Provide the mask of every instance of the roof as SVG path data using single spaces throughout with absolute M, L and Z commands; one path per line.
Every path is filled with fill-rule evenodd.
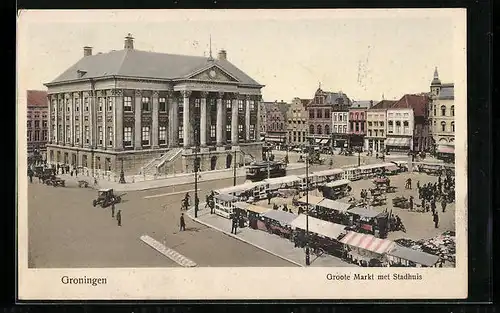
M 321 197 L 313 196 L 309 195 L 308 200 L 308 204 L 311 205 L 315 205 L 322 201 L 325 198 Z M 306 195 L 298 200 L 298 202 L 302 203 L 306 203 Z
M 353 205 L 350 204 L 341 202 L 328 199 L 324 198 L 321 202 L 320 201 L 317 205 L 321 207 L 327 208 L 333 210 L 345 212 L 346 211 Z
M 426 109 L 429 102 L 429 98 L 425 95 L 420 95 L 406 94 L 399 100 L 395 103 L 393 105 L 391 108 L 409 108 L 413 109 L 415 116 L 426 116 Z
M 181 55 L 143 51 L 134 49 L 123 49 L 84 57 L 61 74 L 49 84 L 58 83 L 82 79 L 86 79 L 113 76 L 135 77 L 164 79 L 168 80 L 186 78 L 200 71 L 214 66 L 218 67 L 238 80 L 242 84 L 262 86 L 227 60 L 221 60 L 215 59 L 211 61 L 206 57 Z M 86 71 L 84 76 L 80 78 L 77 71 Z
M 269 208 L 259 206 L 251 204 L 246 207 L 247 212 L 248 211 L 251 211 L 255 213 L 261 214 L 266 212 L 270 210 Z
M 365 108 L 365 109 L 370 108 L 370 102 L 371 104 L 372 100 L 363 100 L 361 101 L 354 101 L 350 109 Z
M 228 194 L 218 194 L 214 196 L 214 198 L 223 201 L 229 201 L 229 202 L 237 200 L 238 198 L 232 195 Z
M 238 208 L 243 210 L 246 210 L 250 204 L 250 203 L 238 201 L 239 202 L 234 202 L 233 205 L 235 208 Z
M 340 235 L 344 233 L 347 226 L 333 223 L 305 215 L 306 214 L 301 214 L 289 224 L 293 227 L 306 230 L 306 218 L 307 220 L 308 227 L 309 232 L 315 233 L 326 237 L 334 239 L 338 239 Z
M 327 176 L 339 174 L 341 174 L 345 171 L 342 169 L 327 169 L 329 170 L 317 171 L 319 172 L 314 172 L 308 176 Z
M 375 210 L 361 207 L 354 207 L 349 210 L 348 213 L 350 213 L 358 215 L 369 218 L 373 218 L 379 215 L 380 213 Z
M 383 109 L 387 109 L 391 107 L 397 102 L 393 100 L 382 100 L 373 106 L 370 110 Z
M 453 100 L 454 98 L 454 84 L 452 83 L 450 84 L 443 84 L 441 87 L 440 92 L 438 96 L 438 99 L 443 100 Z
M 277 185 L 288 184 L 292 184 L 295 182 L 300 182 L 301 179 L 297 176 L 293 175 L 290 176 L 278 177 L 266 179 L 265 178 L 264 182 L 269 184 L 270 185 Z
M 430 254 L 420 251 L 405 247 L 395 244 L 391 250 L 387 252 L 387 254 L 413 262 L 419 264 L 430 267 L 435 265 L 439 259 L 439 257 L 435 255 Z
M 292 221 L 296 219 L 297 215 L 296 215 L 292 213 L 279 210 L 270 210 L 261 215 L 264 217 L 275 220 L 284 224 L 290 225 Z
M 99 189 L 99 192 L 108 192 L 112 190 L 111 188 L 105 188 L 103 189 Z
M 27 90 L 27 106 L 30 107 L 48 107 L 48 102 L 47 93 L 46 91 L 36 90 Z
M 330 182 L 326 184 L 325 183 L 325 187 L 331 187 L 329 188 L 336 187 L 344 185 L 348 184 L 352 181 L 345 179 L 341 179 L 343 180 L 338 180 Z
M 300 99 L 302 105 L 305 106 L 312 100 L 310 99 Z
M 339 241 L 348 245 L 364 249 L 379 254 L 383 254 L 388 251 L 394 247 L 395 243 L 389 240 L 385 239 L 375 238 L 377 237 L 367 234 L 362 234 L 355 232 L 350 231 Z

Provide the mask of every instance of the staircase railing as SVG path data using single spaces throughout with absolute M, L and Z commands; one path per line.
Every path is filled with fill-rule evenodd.
M 164 155 L 162 156 L 160 161 L 156 166 L 157 168 L 161 168 L 165 163 L 169 162 L 173 159 L 177 157 L 182 151 L 184 149 L 180 148 L 175 148 L 171 150 L 170 150 Z

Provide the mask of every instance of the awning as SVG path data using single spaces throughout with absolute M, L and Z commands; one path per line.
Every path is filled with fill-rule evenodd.
M 343 180 L 338 180 L 325 184 L 325 188 L 326 187 L 332 188 L 341 186 L 346 185 L 347 185 L 352 181 L 345 179 L 341 179 Z
M 410 145 L 411 139 L 409 138 L 388 138 L 386 141 L 385 145 L 388 146 L 407 147 L 411 146 Z
M 292 213 L 279 210 L 270 210 L 262 214 L 262 216 L 279 222 L 288 225 L 290 225 L 292 221 L 296 219 L 297 217 L 298 216 Z
M 309 205 L 316 205 L 324 199 L 325 198 L 321 197 L 313 196 L 309 195 L 308 200 Z M 304 196 L 297 201 L 300 203 L 306 203 L 306 197 Z
M 316 144 L 320 144 L 322 140 L 323 139 L 317 138 L 316 137 L 315 142 Z
M 275 142 L 281 142 L 283 141 L 282 138 L 276 137 L 268 137 L 264 140 L 266 141 Z
M 260 214 L 264 213 L 270 210 L 269 208 L 258 206 L 250 204 L 246 208 L 247 211 L 249 211 Z
M 340 242 L 345 244 L 351 246 L 374 252 L 378 254 L 383 254 L 388 251 L 394 247 L 395 243 L 389 240 L 377 238 L 374 236 L 366 234 L 362 234 L 350 231 L 347 235 L 340 240 Z
M 320 144 L 327 144 L 329 141 L 329 139 L 321 139 L 320 142 Z
M 306 218 L 308 219 L 307 223 L 308 223 L 307 227 L 309 232 L 315 233 L 322 236 L 337 240 L 340 235 L 344 233 L 347 226 L 333 223 L 325 221 L 315 218 L 309 216 L 308 218 L 305 214 L 301 214 L 289 224 L 293 227 L 301 229 L 306 230 Z
M 430 254 L 420 251 L 405 247 L 395 244 L 391 250 L 387 252 L 387 254 L 393 256 L 419 264 L 426 266 L 431 267 L 435 265 L 439 259 L 439 257 L 435 255 Z
M 380 213 L 375 210 L 368 209 L 361 207 L 355 207 L 347 211 L 349 213 L 369 218 L 373 218 L 379 215 Z
M 452 145 L 438 145 L 437 150 L 438 153 L 442 153 L 453 154 L 455 153 L 454 146 Z
M 344 212 L 348 210 L 352 205 L 350 204 L 332 200 L 328 199 L 325 198 L 317 204 L 317 206 L 341 212 Z
M 232 202 L 238 200 L 238 198 L 232 195 L 228 194 L 218 194 L 213 197 L 217 200 L 223 201 L 230 202 Z

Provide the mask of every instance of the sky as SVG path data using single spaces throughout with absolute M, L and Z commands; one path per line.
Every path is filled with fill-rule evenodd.
M 134 38 L 134 47 L 139 50 L 203 56 L 208 56 L 210 37 L 214 57 L 221 48 L 227 51 L 228 60 L 265 87 L 262 89 L 263 101 L 291 101 L 294 97 L 311 98 L 319 85 L 326 91 L 342 91 L 353 100 L 369 100 L 398 99 L 406 93 L 427 92 L 436 66 L 442 82 L 456 82 L 457 76 L 457 63 L 457 52 L 465 48 L 465 11 L 440 9 L 426 10 L 167 10 L 19 11 L 18 16 L 18 89 L 22 94 L 27 89 L 47 90 L 43 84 L 51 81 L 83 57 L 83 46 L 92 46 L 94 53 L 123 49 L 124 37 L 130 32 Z

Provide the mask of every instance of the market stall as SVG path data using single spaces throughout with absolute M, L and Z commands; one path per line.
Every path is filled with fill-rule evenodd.
M 438 261 L 439 261 L 439 257 L 435 255 L 416 250 L 396 244 L 386 253 L 390 266 L 400 267 L 435 267 Z
M 262 225 L 263 224 L 257 222 L 262 219 L 261 218 L 262 214 L 270 210 L 269 208 L 258 206 L 251 204 L 249 204 L 245 209 L 246 213 L 246 217 L 248 221 L 249 226 L 253 229 L 260 229 L 266 231 L 267 231 L 267 228 Z
M 363 234 L 351 231 L 344 236 L 344 237 L 340 239 L 340 242 L 345 245 L 347 259 L 362 266 L 373 266 L 374 263 L 387 264 L 388 261 L 385 255 L 386 252 L 392 249 L 395 244 L 394 242 L 390 240 L 377 238 L 374 236 L 367 234 Z
M 278 210 L 270 210 L 265 212 L 261 215 L 262 219 L 257 222 L 259 223 L 263 223 L 266 229 L 270 232 L 278 235 L 282 237 L 290 239 L 292 234 L 291 222 L 296 219 L 297 215 L 292 213 Z M 262 227 L 257 227 L 260 229 Z
M 309 215 L 319 219 L 339 224 L 346 225 L 350 226 L 351 219 L 347 211 L 354 205 L 350 204 L 323 198 L 316 206 L 309 211 Z
M 348 185 L 352 182 L 350 180 L 342 179 L 343 180 L 339 180 L 331 182 L 330 182 L 324 185 L 321 191 L 322 191 L 324 197 L 333 200 L 335 200 L 348 196 L 351 189 L 352 188 Z
M 343 169 L 327 169 L 329 170 L 317 171 L 319 172 L 314 172 L 309 176 L 311 177 L 313 186 L 316 187 L 325 183 L 342 179 L 342 178 L 344 171 Z
M 362 207 L 353 207 L 347 211 L 351 216 L 351 224 L 349 225 L 354 225 L 356 231 L 361 233 L 365 233 L 379 237 L 384 237 L 387 233 L 387 217 L 385 213 L 381 213 L 375 210 Z
M 228 194 L 216 194 L 214 197 L 215 206 L 214 207 L 214 212 L 218 215 L 226 218 L 230 218 L 233 213 L 233 203 L 239 200 L 238 199 L 238 198 L 232 195 Z
M 294 202 L 294 205 L 304 205 L 304 206 L 308 204 L 309 206 L 309 208 L 311 208 L 315 206 L 325 198 L 321 197 L 319 197 L 310 195 L 307 197 L 305 196 L 297 200 L 295 204 Z

